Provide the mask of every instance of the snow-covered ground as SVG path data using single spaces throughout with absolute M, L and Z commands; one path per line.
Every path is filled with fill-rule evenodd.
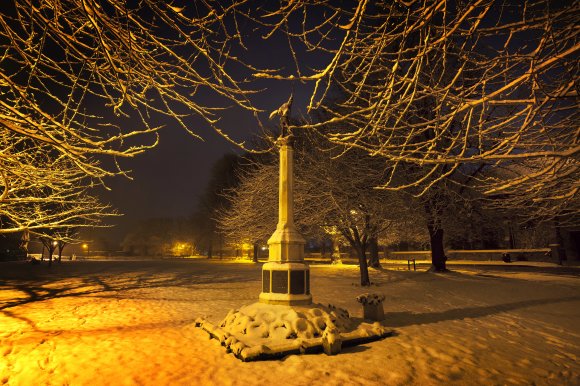
M 141 261 L 68 261 L 51 267 L 21 263 L 0 263 L 0 384 L 17 385 L 106 385 L 172 385 L 176 384 L 197 385 L 499 385 L 507 384 L 580 385 L 580 278 L 578 269 L 558 268 L 552 264 L 452 266 L 454 273 L 442 274 L 396 270 L 371 270 L 372 291 L 386 295 L 384 325 L 395 330 L 397 335 L 379 341 L 345 349 L 337 357 L 321 354 L 286 357 L 282 360 L 244 363 L 228 353 L 192 322 L 200 316 L 217 324 L 231 309 L 256 302 L 260 291 L 260 265 L 200 260 Z M 353 266 L 321 266 L 311 267 L 313 301 L 347 308 L 354 317 L 362 317 L 362 309 L 355 296 L 370 290 L 358 287 L 358 268 Z

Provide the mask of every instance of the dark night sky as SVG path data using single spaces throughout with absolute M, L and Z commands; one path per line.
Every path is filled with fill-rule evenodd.
M 103 200 L 113 205 L 124 216 L 108 219 L 107 223 L 115 225 L 115 228 L 93 230 L 89 238 L 103 237 L 114 243 L 119 243 L 127 232 L 140 220 L 152 217 L 168 217 L 189 216 L 193 211 L 198 198 L 203 191 L 208 180 L 211 165 L 226 152 L 238 151 L 227 141 L 209 130 L 205 130 L 204 142 L 191 136 L 183 130 L 174 127 L 170 127 L 162 131 L 158 146 L 134 159 L 124 162 L 131 171 L 132 180 L 122 177 L 117 177 L 109 180 L 108 185 L 112 191 L 100 193 Z

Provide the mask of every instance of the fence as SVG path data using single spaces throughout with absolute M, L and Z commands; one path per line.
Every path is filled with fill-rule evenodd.
M 551 248 L 537 248 L 533 249 L 504 249 L 482 250 L 446 250 L 446 256 L 451 260 L 465 260 L 488 261 L 501 260 L 504 254 L 509 254 L 513 260 L 532 261 L 542 261 L 551 260 Z M 405 260 L 410 258 L 414 258 L 418 260 L 425 259 L 430 259 L 431 255 L 431 251 L 400 251 L 396 252 L 388 252 L 386 259 L 401 260 Z

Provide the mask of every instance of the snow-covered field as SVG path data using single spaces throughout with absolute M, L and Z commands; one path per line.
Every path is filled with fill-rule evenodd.
M 465 266 L 450 266 L 455 272 L 443 274 L 397 270 L 371 270 L 372 291 L 386 295 L 384 325 L 395 330 L 397 335 L 379 341 L 345 349 L 337 357 L 321 354 L 286 357 L 282 360 L 242 363 L 192 323 L 200 316 L 217 324 L 231 309 L 256 302 L 260 291 L 260 265 L 200 260 L 142 261 L 69 261 L 54 266 L 7 263 L 0 263 L 0 384 L 17 385 L 134 385 L 409 385 L 501 385 L 505 384 L 580 385 L 580 278 L 578 269 L 561 269 L 549 264 Z M 362 309 L 354 297 L 370 290 L 358 287 L 358 267 L 313 266 L 311 284 L 314 301 L 346 308 L 355 317 L 362 317 Z

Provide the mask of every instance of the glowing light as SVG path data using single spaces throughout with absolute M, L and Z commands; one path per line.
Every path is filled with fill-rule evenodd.
M 171 249 L 171 253 L 175 256 L 180 256 L 193 255 L 193 253 L 194 247 L 192 243 L 186 242 L 176 242 Z

